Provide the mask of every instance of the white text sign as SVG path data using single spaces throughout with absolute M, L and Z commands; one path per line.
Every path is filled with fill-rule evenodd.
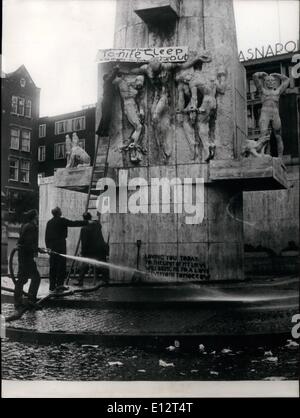
M 149 62 L 155 58 L 162 62 L 183 62 L 187 61 L 188 57 L 188 47 L 151 47 L 153 48 L 118 49 L 99 49 L 97 56 L 97 62 L 104 62 L 112 61 L 116 62 L 118 61 L 127 62 Z

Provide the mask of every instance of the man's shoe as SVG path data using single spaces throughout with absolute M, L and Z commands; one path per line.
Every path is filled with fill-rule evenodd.
M 14 307 L 15 311 L 20 312 L 22 312 L 26 310 L 27 309 L 27 305 L 23 304 L 25 303 L 22 303 L 14 305 Z
M 28 301 L 27 304 L 27 308 L 30 310 L 40 310 L 43 308 L 35 302 L 31 301 Z

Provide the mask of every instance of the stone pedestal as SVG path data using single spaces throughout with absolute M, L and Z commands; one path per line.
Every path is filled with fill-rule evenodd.
M 129 168 L 127 172 L 129 181 L 139 175 L 143 178 L 149 179 L 149 187 L 143 187 L 143 195 L 148 197 L 148 206 L 140 206 L 140 213 L 122 213 L 110 214 L 104 228 L 108 228 L 110 236 L 110 261 L 119 265 L 124 265 L 140 269 L 150 274 L 142 279 L 150 282 L 161 281 L 170 282 L 175 281 L 188 282 L 192 281 L 221 280 L 238 280 L 243 278 L 243 247 L 242 194 L 240 189 L 233 187 L 229 188 L 217 183 L 213 183 L 209 180 L 207 164 L 156 166 L 141 168 Z M 171 194 L 170 213 L 153 213 L 153 209 L 151 205 L 151 181 L 154 177 L 172 180 L 176 177 L 180 179 L 188 176 L 205 179 L 203 199 L 203 204 L 204 217 L 200 223 L 189 224 L 190 213 L 176 213 L 176 205 L 174 205 L 174 188 L 171 188 Z M 129 281 L 134 276 L 126 271 L 112 271 L 113 278 L 118 281 Z M 160 212 L 166 209 L 161 195 Z M 128 191 L 128 201 L 135 192 Z
M 78 167 L 74 168 L 63 168 L 59 169 L 55 172 L 53 181 L 56 187 L 75 191 L 85 193 L 87 193 L 91 178 L 92 172 L 92 167 Z

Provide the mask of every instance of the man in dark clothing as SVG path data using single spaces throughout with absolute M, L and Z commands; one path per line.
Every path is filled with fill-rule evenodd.
M 16 309 L 21 309 L 24 307 L 23 300 L 23 288 L 30 277 L 31 281 L 28 293 L 28 305 L 34 307 L 37 300 L 37 295 L 40 283 L 40 276 L 34 259 L 40 251 L 42 254 L 44 251 L 38 248 L 38 214 L 36 210 L 31 210 L 25 214 L 27 221 L 21 227 L 18 243 L 18 278 L 15 286 L 14 295 L 14 303 Z
M 81 229 L 80 240 L 81 238 L 81 256 L 91 258 L 100 261 L 106 261 L 106 257 L 108 250 L 108 246 L 103 237 L 102 232 L 102 228 L 100 223 L 96 221 L 92 221 L 92 217 L 90 213 L 83 214 L 83 219 L 89 223 Z M 94 273 L 95 279 L 97 278 L 99 273 L 102 275 L 102 279 L 107 283 L 109 279 L 109 273 L 107 267 L 103 266 L 104 267 L 94 268 Z M 80 267 L 79 274 L 79 279 L 76 285 L 79 286 L 83 286 L 84 277 L 89 269 L 89 265 L 86 263 L 82 263 Z
M 66 240 L 68 232 L 68 227 L 80 227 L 86 225 L 88 221 L 72 221 L 62 217 L 61 208 L 57 207 L 52 210 L 53 218 L 47 222 L 45 237 L 46 248 L 60 254 L 66 254 Z M 63 286 L 66 275 L 66 258 L 50 252 L 50 270 L 49 274 L 50 286 L 50 291 L 63 291 L 69 289 Z

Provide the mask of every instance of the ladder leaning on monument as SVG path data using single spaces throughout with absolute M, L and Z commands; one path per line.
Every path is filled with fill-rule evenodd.
M 93 189 L 95 189 L 96 183 L 99 178 L 99 174 L 103 173 L 103 177 L 106 177 L 108 168 L 108 159 L 110 144 L 110 136 L 104 137 L 97 135 L 97 140 L 95 150 L 95 157 L 93 163 L 91 176 L 88 188 L 87 198 L 85 206 L 85 213 L 90 209 L 96 209 L 90 207 L 91 199 L 92 195 L 96 198 L 91 200 L 96 200 L 99 196 L 92 194 Z M 100 141 L 106 139 L 104 138 L 108 138 L 108 142 L 105 156 L 105 160 L 103 169 L 99 170 L 97 166 L 97 160 Z M 66 284 L 68 284 L 73 270 L 75 265 L 75 260 L 73 260 L 66 280 Z M 80 236 L 79 238 L 76 247 L 75 251 L 74 256 L 78 255 L 80 244 Z M 74 275 L 74 277 L 76 273 L 76 269 Z M 97 179 L 95 178 L 97 175 Z

